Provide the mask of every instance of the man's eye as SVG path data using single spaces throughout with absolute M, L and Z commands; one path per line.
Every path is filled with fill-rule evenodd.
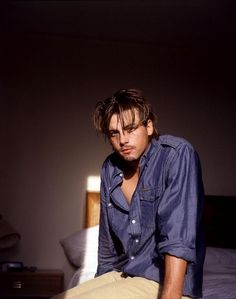
M 130 127 L 129 127 L 125 130 L 129 133 L 131 133 L 135 131 L 138 127 L 139 126 L 132 126 Z
M 129 133 L 133 132 L 134 130 L 135 132 L 135 127 L 130 127 L 132 128 L 128 128 L 127 131 Z
M 114 131 L 112 131 L 109 133 L 110 137 L 116 137 L 118 134 L 118 132 Z

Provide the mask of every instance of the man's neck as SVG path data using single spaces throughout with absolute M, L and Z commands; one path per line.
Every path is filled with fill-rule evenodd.
M 138 183 L 139 177 L 139 169 L 138 165 L 133 165 L 132 163 L 132 168 L 129 164 L 129 166 L 124 168 L 123 171 L 124 177 L 123 175 L 123 180 L 121 185 L 121 189 L 128 203 L 130 204 L 134 193 Z
M 125 179 L 129 179 L 135 175 L 138 175 L 139 173 L 139 160 L 134 160 L 136 161 L 123 161 L 123 163 L 121 165 L 121 170 L 123 171 L 124 177 Z

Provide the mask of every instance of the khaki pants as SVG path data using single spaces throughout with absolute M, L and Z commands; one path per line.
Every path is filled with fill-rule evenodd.
M 156 282 L 144 278 L 136 277 L 128 277 L 126 278 L 122 277 L 120 272 L 115 272 L 113 271 L 100 276 L 96 278 L 83 283 L 56 296 L 52 298 L 55 299 L 107 299 L 158 299 L 160 291 L 160 285 Z M 189 297 L 182 297 L 182 299 L 187 298 Z

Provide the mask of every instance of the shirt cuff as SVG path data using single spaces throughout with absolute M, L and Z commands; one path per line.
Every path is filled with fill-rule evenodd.
M 162 256 L 166 253 L 177 257 L 186 260 L 187 262 L 191 262 L 195 263 L 196 259 L 196 253 L 195 248 L 191 248 L 182 242 L 178 241 L 162 241 L 164 242 L 160 242 L 158 246 L 159 252 Z

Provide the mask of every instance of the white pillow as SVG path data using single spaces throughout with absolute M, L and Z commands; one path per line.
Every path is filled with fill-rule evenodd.
M 97 259 L 98 243 L 98 239 L 99 225 L 93 227 L 87 228 L 74 233 L 63 239 L 60 242 L 69 261 L 76 267 L 86 267 L 86 269 L 94 269 L 94 267 L 97 267 Z

